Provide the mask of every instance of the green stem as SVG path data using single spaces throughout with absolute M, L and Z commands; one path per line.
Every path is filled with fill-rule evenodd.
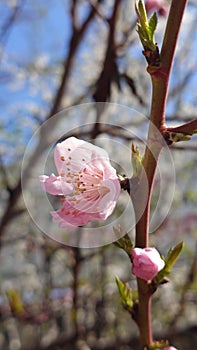
M 143 163 L 145 172 L 140 181 L 139 188 L 133 201 L 136 215 L 140 209 L 142 199 L 144 195 L 144 185 L 147 180 L 148 184 L 148 193 L 146 206 L 143 214 L 136 224 L 136 246 L 143 248 L 148 246 L 149 242 L 149 227 L 150 205 L 154 178 L 159 156 L 163 146 L 163 138 L 162 134 L 166 131 L 165 124 L 165 114 L 169 80 L 177 41 L 179 31 L 183 15 L 187 0 L 172 0 L 172 2 L 167 24 L 160 57 L 161 61 L 161 66 L 153 70 L 152 67 L 148 67 L 148 71 L 151 76 L 152 84 L 152 103 L 151 108 L 150 123 L 146 148 Z M 139 300 L 137 320 L 140 332 L 140 336 L 142 347 L 148 346 L 152 344 L 151 313 L 151 294 L 146 282 L 138 278 L 138 290 Z

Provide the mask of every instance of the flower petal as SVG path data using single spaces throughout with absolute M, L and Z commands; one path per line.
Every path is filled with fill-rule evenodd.
M 133 263 L 132 270 L 133 274 L 145 280 L 152 280 L 159 271 L 164 267 L 165 263 L 161 258 L 160 254 L 159 253 L 155 248 L 149 247 L 147 248 L 134 248 L 132 251 L 132 255 Z
M 109 179 L 117 179 L 117 175 L 116 171 L 112 166 L 107 155 L 106 154 L 105 155 L 106 151 L 102 156 L 98 158 L 94 157 L 93 161 L 92 159 L 92 164 L 100 170 L 102 170 L 103 174 L 103 180 Z
M 78 226 L 82 226 L 86 224 L 90 221 L 100 220 L 104 220 L 111 214 L 114 209 L 121 190 L 119 181 L 115 170 L 111 165 L 106 151 L 101 148 L 74 137 L 71 137 L 56 145 L 54 153 L 54 158 L 59 177 L 53 174 L 49 177 L 44 175 L 40 177 L 44 190 L 55 195 L 62 195 L 73 194 L 65 198 L 61 210 L 51 212 L 54 221 L 58 223 L 60 227 L 66 227 L 69 231 Z
M 78 139 L 74 137 L 71 137 L 56 145 L 54 153 L 54 158 L 57 170 L 59 174 L 64 173 L 68 173 L 69 171 L 74 172 L 79 172 L 85 165 L 85 163 L 89 162 L 91 158 L 91 151 L 88 152 L 88 148 L 84 146 L 89 143 L 82 140 L 78 140 Z
M 76 173 L 82 171 L 86 165 L 94 166 L 95 163 L 100 165 L 99 169 L 101 170 L 105 168 L 104 164 L 107 162 L 109 169 L 109 166 L 114 174 L 115 169 L 110 165 L 108 156 L 105 150 L 90 143 L 82 140 L 80 140 L 74 137 L 71 137 L 56 145 L 54 153 L 54 158 L 57 170 L 59 174 L 63 173 L 67 174 L 69 172 Z
M 112 214 L 113 211 L 116 205 L 116 203 L 119 197 L 121 190 L 120 184 L 118 179 L 110 179 L 101 182 L 101 186 L 107 187 L 109 191 L 100 199 L 98 207 L 98 210 L 102 213 L 103 219 L 105 219 Z
M 51 174 L 50 177 L 45 175 L 43 175 L 39 176 L 40 181 L 42 184 L 44 191 L 53 195 L 63 195 L 70 194 L 72 191 L 72 187 L 71 185 L 66 183 L 67 182 L 63 182 L 61 177 L 59 175 L 58 177 L 53 174 Z
M 76 208 L 72 206 L 65 200 L 63 204 L 62 208 L 56 211 L 52 211 L 51 214 L 53 218 L 54 222 L 58 223 L 59 227 L 65 227 L 70 231 L 74 230 L 77 227 L 86 225 L 88 222 L 100 219 L 100 213 L 93 213 L 89 214 L 85 212 L 77 210 Z

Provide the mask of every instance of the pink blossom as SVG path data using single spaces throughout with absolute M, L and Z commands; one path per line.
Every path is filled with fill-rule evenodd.
M 132 270 L 133 274 L 142 279 L 147 280 L 152 280 L 157 273 L 163 268 L 165 264 L 163 260 L 161 259 L 160 255 L 156 249 L 154 248 L 134 248 L 132 251 L 132 259 L 133 265 Z
M 166 17 L 168 12 L 168 6 L 166 2 L 162 0 L 147 0 L 145 4 L 147 12 L 151 12 L 149 11 L 154 10 L 158 11 L 159 15 L 164 16 L 162 17 Z
M 163 349 L 164 350 L 179 350 L 175 348 L 176 347 L 170 346 Z
M 71 231 L 76 227 L 84 225 L 91 221 L 98 220 L 104 220 L 113 212 L 120 193 L 120 184 L 115 170 L 111 165 L 107 153 L 101 148 L 74 137 L 71 137 L 56 145 L 54 153 L 54 159 L 58 174 L 58 176 L 52 174 L 49 176 L 44 175 L 40 176 L 40 180 L 45 191 L 53 195 L 57 195 L 61 196 L 62 207 L 59 210 L 50 212 L 54 222 L 58 223 L 59 227 L 65 227 Z

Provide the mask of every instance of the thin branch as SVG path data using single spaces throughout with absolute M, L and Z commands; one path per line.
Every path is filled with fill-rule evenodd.
M 118 69 L 116 61 L 115 42 L 115 33 L 119 8 L 122 0 L 115 0 L 114 5 L 111 16 L 108 21 L 109 23 L 109 31 L 107 43 L 107 47 L 106 51 L 102 70 L 98 79 L 95 85 L 96 86 L 96 90 L 93 95 L 93 97 L 96 102 L 101 102 L 98 104 L 96 104 L 96 112 L 97 112 L 95 125 L 92 130 L 92 138 L 94 138 L 98 135 L 99 129 L 99 121 L 103 112 L 105 107 L 105 103 L 111 94 L 111 85 L 113 81 L 119 82 L 119 76 Z
M 14 7 L 10 15 L 5 22 L 2 27 L 0 34 L 0 42 L 5 46 L 10 33 L 13 26 L 19 15 L 19 14 L 23 7 L 26 0 L 20 0 Z M 4 52 L 5 51 L 1 50 L 0 57 L 0 63 L 1 63 L 3 58 Z
M 10 15 L 5 22 L 2 27 L 0 34 L 0 42 L 4 42 L 5 44 L 5 41 L 7 38 L 12 27 L 16 20 L 18 16 L 20 11 L 21 11 L 22 7 L 24 4 L 25 0 L 21 0 L 13 7 L 12 11 Z
M 133 33 L 136 27 L 136 19 L 130 26 L 123 34 L 124 34 L 124 37 L 120 43 L 116 46 L 117 56 L 121 57 L 125 54 L 125 50 L 129 48 L 128 47 L 137 39 L 133 36 Z
M 191 121 L 180 126 L 176 127 L 167 128 L 166 130 L 169 131 L 177 133 L 182 133 L 187 135 L 191 135 L 195 132 L 197 132 L 197 119 L 195 119 Z
M 57 113 L 61 105 L 62 98 L 65 92 L 68 80 L 73 64 L 74 60 L 74 56 L 83 37 L 86 31 L 89 24 L 92 20 L 94 17 L 95 13 L 95 9 L 93 8 L 92 7 L 84 22 L 81 27 L 81 28 L 76 29 L 73 25 L 73 33 L 70 41 L 70 45 L 69 54 L 66 58 L 64 62 L 64 67 L 62 77 L 59 88 L 54 99 L 54 101 L 50 112 L 47 118 L 45 119 L 49 119 L 52 116 Z M 97 0 L 97 4 L 101 3 L 104 0 Z
M 6 169 L 3 162 L 2 156 L 0 153 L 0 167 L 2 179 L 3 185 L 4 185 L 6 190 L 9 192 L 11 191 L 11 189 L 10 185 L 8 181 L 8 177 L 7 174 Z
M 30 169 L 32 169 L 38 161 L 40 156 L 46 148 L 48 146 L 49 138 L 54 127 L 54 118 L 50 119 L 53 115 L 57 113 L 61 106 L 62 99 L 65 93 L 65 92 L 70 74 L 73 64 L 75 54 L 82 39 L 85 33 L 95 14 L 95 9 L 91 8 L 84 22 L 79 31 L 73 28 L 73 32 L 70 41 L 70 46 L 68 56 L 67 54 L 65 58 L 63 71 L 62 78 L 54 99 L 53 104 L 49 113 L 45 120 L 50 120 L 42 130 L 40 135 L 40 139 L 34 153 L 30 159 L 24 171 L 24 179 L 23 186 L 27 186 L 28 180 L 30 177 Z M 21 195 L 22 190 L 21 183 L 21 179 L 19 179 L 17 184 L 12 190 L 4 213 L 0 225 L 0 237 L 2 237 L 5 231 L 8 222 L 12 219 L 13 215 L 14 209 Z M 104 0 L 98 0 L 97 3 L 100 3 Z M 42 136 L 44 132 L 45 137 Z M 1 247 L 1 240 L 0 245 Z
M 178 115 L 174 114 L 172 115 L 166 116 L 167 123 L 168 122 L 177 122 L 175 123 L 180 122 L 186 123 L 189 121 L 187 120 L 197 119 L 197 116 L 193 114 L 191 115 L 185 115 L 185 116 L 177 114 Z
M 103 67 L 99 77 L 95 85 L 96 85 L 96 90 L 94 93 L 93 97 L 96 102 L 100 102 L 102 103 L 106 102 L 109 97 L 110 97 L 111 89 L 111 85 L 112 81 L 116 79 L 118 74 L 117 69 L 116 61 L 115 44 L 115 32 L 118 13 L 119 8 L 122 0 L 116 0 L 113 9 L 112 14 L 109 20 L 109 32 L 107 42 L 107 47 L 103 64 Z
M 73 28 L 75 28 L 76 30 L 77 26 L 76 21 L 76 16 L 77 4 L 78 0 L 72 0 L 70 6 L 70 12 L 72 20 L 72 24 Z
M 105 22 L 109 25 L 109 20 L 105 15 L 101 7 L 97 5 L 99 4 L 97 3 L 96 5 L 95 2 L 92 0 L 87 1 L 89 2 L 89 3 L 94 9 L 97 15 Z

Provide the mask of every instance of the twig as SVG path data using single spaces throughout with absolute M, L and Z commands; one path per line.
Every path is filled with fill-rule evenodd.
M 100 6 L 99 7 L 97 2 L 97 4 L 92 0 L 88 0 L 88 1 L 90 4 L 94 9 L 97 15 L 105 22 L 109 25 L 109 20 L 105 15 Z
M 180 126 L 176 127 L 171 127 L 166 129 L 166 131 L 169 131 L 177 133 L 182 133 L 187 135 L 191 135 L 196 131 L 197 133 L 197 119 L 195 119 L 191 121 Z
M 119 79 L 118 69 L 116 64 L 115 39 L 115 32 L 119 8 L 122 0 L 115 0 L 115 1 L 111 17 L 109 19 L 109 31 L 107 43 L 107 47 L 106 51 L 102 70 L 98 79 L 96 83 L 96 89 L 93 95 L 93 97 L 96 102 L 101 102 L 96 104 L 97 113 L 95 125 L 92 131 L 92 138 L 94 138 L 98 135 L 99 125 L 99 121 L 105 107 L 105 103 L 111 94 L 111 85 L 114 80 L 118 83 Z
M 20 0 L 14 7 L 10 15 L 5 22 L 2 27 L 0 34 L 0 42 L 4 44 L 5 46 L 8 37 L 13 25 L 17 18 L 24 4 L 25 0 Z M 0 63 L 1 63 L 3 56 L 4 53 L 2 49 L 1 51 L 0 58 Z
M 48 145 L 48 140 L 51 133 L 54 127 L 54 119 L 49 119 L 58 111 L 61 106 L 62 99 L 64 95 L 70 73 L 73 63 L 75 54 L 82 39 L 87 29 L 95 14 L 95 9 L 91 8 L 84 22 L 79 30 L 73 28 L 73 32 L 70 41 L 70 48 L 67 56 L 67 53 L 64 61 L 64 65 L 62 77 L 60 84 L 54 99 L 53 104 L 49 113 L 45 120 L 50 120 L 50 122 L 46 123 L 46 127 L 42 129 L 42 132 L 37 146 L 24 171 L 24 178 L 23 187 L 27 186 L 28 180 L 30 177 L 30 171 L 38 161 L 40 155 L 41 155 Z M 21 179 L 19 179 L 17 184 L 12 190 L 5 210 L 0 224 L 0 237 L 2 237 L 5 231 L 6 226 L 13 216 L 13 211 L 21 195 L 22 190 L 21 183 Z M 97 3 L 100 3 L 104 0 L 98 0 Z M 45 137 L 43 137 L 43 133 L 45 133 Z M 0 247 L 1 245 L 1 239 L 0 241 Z

